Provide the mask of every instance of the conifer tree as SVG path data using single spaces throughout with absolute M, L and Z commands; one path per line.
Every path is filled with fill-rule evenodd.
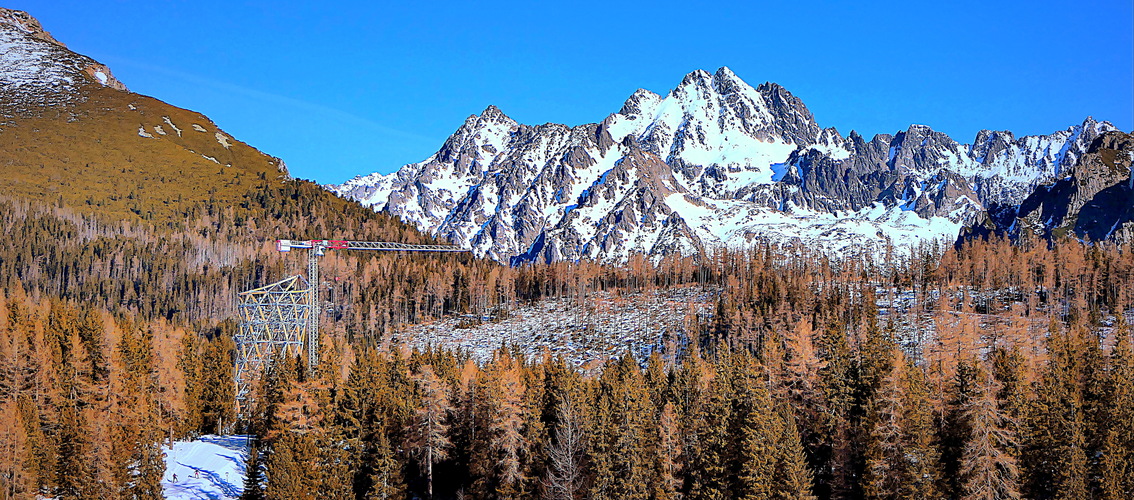
M 591 498 L 643 498 L 647 496 L 650 482 L 649 451 L 652 441 L 648 421 L 654 414 L 654 409 L 645 385 L 644 377 L 630 353 L 626 353 L 618 360 L 607 364 L 600 378 L 595 397 L 589 455 L 593 468 L 593 477 L 590 494 Z
M 776 475 L 773 483 L 775 488 L 774 497 L 786 500 L 814 500 L 818 498 L 812 494 L 812 475 L 807 465 L 803 446 L 792 415 L 785 411 L 780 414 L 783 431 L 776 449 L 777 455 Z
M 1029 401 L 1027 375 L 1025 371 L 1026 359 L 1018 348 L 1014 346 L 1009 348 L 999 347 L 995 348 L 991 354 L 991 368 L 995 384 L 999 388 L 996 395 L 1010 431 L 1017 438 L 1017 445 L 1007 450 L 1010 454 L 1018 459 L 1020 454 L 1019 440 L 1022 436 L 1021 427 L 1025 422 Z
M 95 489 L 94 474 L 86 459 L 89 447 L 87 425 L 81 413 L 73 406 L 67 405 L 62 407 L 59 418 L 58 440 L 59 446 L 54 471 L 54 481 L 57 495 L 74 498 L 93 498 Z
M 894 362 L 896 367 L 904 363 L 901 369 L 903 377 L 903 443 L 906 453 L 908 474 L 906 490 L 911 498 L 936 499 L 943 496 L 939 486 L 939 479 L 942 474 L 939 468 L 939 452 L 936 446 L 935 426 L 932 413 L 932 406 L 927 379 L 923 370 L 913 364 L 911 360 L 901 354 L 901 359 Z
M 268 479 L 264 497 L 269 500 L 297 500 L 318 498 L 318 471 L 315 465 L 318 452 L 311 435 L 301 433 L 285 432 L 272 439 L 271 450 L 265 461 Z
M 179 354 L 178 367 L 184 376 L 184 401 L 186 409 L 185 414 L 182 420 L 183 431 L 191 435 L 201 432 L 202 422 L 201 406 L 202 381 L 203 375 L 201 371 L 201 337 L 194 335 L 184 335 Z
M 685 428 L 689 429 L 684 447 L 688 458 L 686 481 L 687 488 L 686 497 L 692 500 L 724 498 L 728 492 L 729 475 L 727 451 L 730 447 L 729 424 L 731 417 L 728 386 L 719 376 L 711 379 L 708 386 L 691 407 L 691 411 L 687 415 Z
M 1020 498 L 1018 483 L 1018 470 L 1015 458 L 1010 452 L 1017 445 L 1011 420 L 1004 412 L 996 395 L 1000 388 L 990 379 L 976 397 L 971 399 L 965 410 L 965 417 L 970 427 L 970 438 L 966 444 L 961 463 L 964 499 L 971 500 L 1000 500 Z
M 731 486 L 731 497 L 747 499 L 770 498 L 774 493 L 779 441 L 782 434 L 781 424 L 775 414 L 765 386 L 759 380 L 754 360 L 745 355 L 736 355 L 723 362 L 731 365 L 722 368 L 733 370 L 733 438 L 737 443 L 730 451 L 736 454 L 730 461 L 734 464 L 732 473 L 735 484 Z
M 131 498 L 138 500 L 160 500 L 165 498 L 161 481 L 166 469 L 165 455 L 160 446 L 160 437 L 151 433 L 147 438 L 142 436 L 142 442 L 138 443 L 137 462 L 137 472 L 132 486 L 129 490 Z
M 241 500 L 264 500 L 262 465 L 260 459 L 259 444 L 255 441 L 250 445 L 248 456 L 245 463 L 245 474 L 242 493 Z
M 451 444 L 448 434 L 447 418 L 452 409 L 447 391 L 443 383 L 436 375 L 431 366 L 425 365 L 420 367 L 414 381 L 421 400 L 410 422 L 410 427 L 406 429 L 407 447 L 416 458 L 425 472 L 428 498 L 433 497 L 433 466 L 447 457 Z
M 949 497 L 958 498 L 964 494 L 961 470 L 963 453 L 971 435 L 971 431 L 966 410 L 978 393 L 977 381 L 980 376 L 977 364 L 972 360 L 961 360 L 957 365 L 956 373 L 949 389 L 949 398 L 943 419 L 939 429 L 940 455 L 943 484 L 942 488 Z
M 909 477 L 908 464 L 903 436 L 904 418 L 902 377 L 903 365 L 899 364 L 886 376 L 871 402 L 868 412 L 869 437 L 865 454 L 866 462 L 866 470 L 863 479 L 863 490 L 866 498 L 889 499 L 902 498 L 904 491 L 904 487 Z
M 656 470 L 653 475 L 657 480 L 653 483 L 652 498 L 659 500 L 679 500 L 681 496 L 682 481 L 684 472 L 683 467 L 683 456 L 682 435 L 676 407 L 672 402 L 667 401 L 662 408 L 657 426 L 658 434 L 656 450 Z
M 24 467 L 30 479 L 29 489 L 36 491 L 44 489 L 52 477 L 52 455 L 54 451 L 42 428 L 38 409 L 29 394 L 22 394 L 16 397 L 16 405 L 26 438 L 23 459 Z
M 517 362 L 509 356 L 502 356 L 496 370 L 493 374 L 494 392 L 489 430 L 492 436 L 492 447 L 497 460 L 497 481 L 496 494 L 501 498 L 511 498 L 521 494 L 523 481 L 521 457 L 526 445 L 524 437 L 524 397 L 527 389 Z
M 583 473 L 583 455 L 586 445 L 581 418 L 573 396 L 569 393 L 559 398 L 559 403 L 556 410 L 556 423 L 552 442 L 548 448 L 548 462 L 547 475 L 543 486 L 546 498 L 556 500 L 574 500 L 582 487 Z
M 1022 455 L 1025 493 L 1029 497 L 1086 498 L 1088 485 L 1088 467 L 1085 445 L 1081 376 L 1082 371 L 1079 342 L 1072 333 L 1053 326 L 1049 339 L 1050 359 L 1037 386 L 1036 397 L 1029 409 Z
M 204 343 L 201 355 L 199 406 L 201 432 L 221 434 L 231 429 L 236 419 L 234 401 L 236 396 L 233 381 L 234 373 L 234 364 L 232 354 L 235 348 L 232 335 L 235 325 L 229 321 L 221 324 L 211 339 Z
M 808 433 L 814 440 L 805 443 L 812 451 L 814 458 L 813 466 L 818 470 L 816 475 L 817 493 L 821 498 L 828 497 L 849 496 L 855 480 L 851 436 L 851 412 L 854 401 L 853 379 L 855 372 L 845 332 L 845 325 L 839 321 L 834 321 L 824 329 L 822 348 L 826 353 L 824 360 L 827 365 L 820 370 L 824 412 L 820 414 L 823 419 L 813 433 Z
M 319 476 L 319 495 L 323 498 L 348 498 L 353 496 L 351 470 L 358 465 L 352 461 L 341 431 L 336 427 L 331 426 L 318 433 L 319 452 L 317 461 Z
M 405 497 L 405 490 L 402 478 L 401 466 L 384 430 L 376 433 L 373 448 L 372 472 L 369 478 L 370 486 L 365 495 L 365 500 L 387 500 Z
M 1099 492 L 1100 499 L 1111 500 L 1134 497 L 1134 353 L 1129 325 L 1120 319 L 1114 331 L 1115 344 L 1109 357 L 1109 372 L 1106 382 L 1107 405 L 1106 420 L 1108 426 L 1101 430 L 1105 435 L 1102 451 Z
M 654 482 L 649 465 L 656 431 L 652 424 L 656 411 L 647 388 L 645 378 L 631 352 L 626 351 L 618 361 L 614 368 L 616 377 L 611 395 L 614 399 L 613 403 L 617 433 L 611 450 L 614 454 L 614 470 L 620 481 L 616 482 L 614 492 L 615 498 L 632 500 L 648 498 L 648 485 Z
M 0 499 L 7 500 L 33 496 L 35 471 L 29 471 L 25 460 L 29 440 L 15 399 L 9 399 L 0 406 Z

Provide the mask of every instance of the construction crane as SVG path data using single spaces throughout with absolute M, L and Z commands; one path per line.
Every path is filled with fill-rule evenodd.
M 300 276 L 294 276 L 273 284 L 238 293 L 239 309 L 242 320 L 235 339 L 237 346 L 236 373 L 236 401 L 238 413 L 243 416 L 251 386 L 251 379 L 265 368 L 275 354 L 289 347 L 306 349 L 308 373 L 313 373 L 318 363 L 319 352 L 320 283 L 318 260 L 329 250 L 356 250 L 412 252 L 468 252 L 468 250 L 448 245 L 424 245 L 388 242 L 374 242 L 339 240 L 290 240 L 282 239 L 277 242 L 279 252 L 289 252 L 294 249 L 309 249 L 306 289 Z
M 278 240 L 277 249 L 281 252 L 289 252 L 293 249 L 308 249 L 308 282 L 310 287 L 309 302 L 311 309 L 308 319 L 309 323 L 306 338 L 306 347 L 308 355 L 308 369 L 310 373 L 317 364 L 319 348 L 319 321 L 320 311 L 319 292 L 320 286 L 318 260 L 328 250 L 406 251 L 411 252 L 467 252 L 468 250 L 448 245 L 423 245 L 387 242 L 373 242 L 338 240 Z

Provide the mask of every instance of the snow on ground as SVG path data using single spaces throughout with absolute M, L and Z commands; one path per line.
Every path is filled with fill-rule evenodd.
M 449 318 L 428 324 L 411 326 L 405 331 L 395 335 L 394 340 L 418 347 L 431 345 L 466 349 L 476 361 L 488 361 L 494 351 L 503 345 L 519 346 L 528 357 L 540 356 L 545 350 L 561 355 L 575 366 L 621 356 L 629 349 L 638 359 L 644 359 L 655 350 L 681 348 L 686 341 L 686 317 L 691 314 L 705 319 L 719 290 L 714 287 L 685 286 L 619 295 L 604 291 L 590 291 L 582 298 L 554 298 L 542 300 L 533 305 L 519 307 L 504 318 L 494 321 L 483 321 L 475 317 Z
M 243 482 L 245 474 L 245 464 L 248 448 L 248 436 L 240 435 L 225 436 L 205 435 L 193 441 L 175 441 L 172 447 L 164 446 L 166 471 L 162 481 L 165 499 L 208 499 L 213 500 L 239 498 L 243 491 Z
M 702 198 L 699 204 L 690 202 L 685 194 L 675 193 L 665 197 L 665 203 L 681 216 L 702 242 L 715 246 L 741 248 L 765 241 L 788 243 L 798 239 L 809 245 L 817 245 L 840 255 L 856 254 L 864 250 L 878 252 L 885 248 L 885 242 L 889 240 L 896 249 L 911 249 L 920 242 L 935 240 L 953 242 L 963 223 L 944 217 L 923 218 L 900 207 L 888 207 L 879 202 L 855 212 L 832 213 L 805 209 L 789 202 L 786 210 L 776 210 L 737 200 L 713 200 Z

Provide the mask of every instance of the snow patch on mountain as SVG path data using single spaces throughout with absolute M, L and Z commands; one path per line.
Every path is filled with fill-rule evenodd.
M 834 129 L 821 129 L 803 102 L 773 82 L 751 87 L 726 67 L 714 73 L 695 70 L 664 96 L 639 88 L 618 110 L 600 122 L 572 127 L 556 124 L 532 126 L 517 123 L 493 106 L 467 119 L 434 156 L 391 173 L 360 176 L 329 189 L 410 222 L 429 233 L 503 262 L 591 259 L 623 262 L 634 251 L 658 257 L 672 252 L 695 253 L 712 246 L 746 247 L 767 240 L 821 245 L 839 253 L 861 248 L 907 247 L 930 239 L 955 240 L 959 228 L 976 220 L 990 203 L 1019 203 L 1035 186 L 1072 166 L 1094 138 L 1113 127 L 1093 120 L 1049 135 L 1015 139 L 1010 132 L 980 132 L 972 144 L 964 145 L 924 125 L 914 125 L 894 135 L 882 134 L 868 141 L 852 131 L 845 139 Z
M 125 90 L 124 86 L 111 76 L 109 69 L 90 58 L 73 53 L 40 29 L 37 21 L 23 12 L 0 8 L 0 95 L 7 106 L 25 106 L 59 104 L 79 98 L 75 90 L 78 85 L 88 82 Z

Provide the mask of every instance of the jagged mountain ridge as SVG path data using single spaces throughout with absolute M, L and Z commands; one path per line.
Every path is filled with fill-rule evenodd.
M 911 244 L 928 238 L 954 239 L 962 227 L 977 220 L 990 204 L 1018 204 L 1040 184 L 1055 179 L 1077 162 L 1098 135 L 1115 127 L 1089 118 L 1081 124 L 1047 135 L 1016 138 L 1008 131 L 980 131 L 972 144 L 963 144 L 922 124 L 867 140 L 853 131 L 846 138 L 833 128 L 821 129 L 802 101 L 776 83 L 749 86 L 726 67 L 715 72 L 693 71 L 665 97 L 646 90 L 635 91 L 618 112 L 600 122 L 572 127 L 556 124 L 532 126 L 517 123 L 493 106 L 467 119 L 434 156 L 390 174 L 359 176 L 331 189 L 395 215 L 438 237 L 446 238 L 497 260 L 625 260 L 632 251 L 656 256 L 720 245 L 741 246 L 762 240 L 821 244 L 839 250 Z
M 1092 241 L 1112 240 L 1120 244 L 1134 242 L 1134 143 L 1134 135 L 1112 130 L 1097 137 L 1077 164 L 1067 172 L 1067 176 L 1040 186 L 1018 204 L 992 204 L 986 217 L 962 233 L 962 239 L 987 237 L 993 234 L 1015 240 L 1025 237 L 1054 238 L 1073 234 Z

